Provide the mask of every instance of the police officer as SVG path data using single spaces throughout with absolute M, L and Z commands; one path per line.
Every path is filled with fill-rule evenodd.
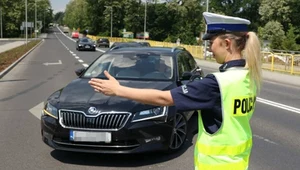
M 89 83 L 95 90 L 106 95 L 115 95 L 123 97 L 147 104 L 159 106 L 170 106 L 174 105 L 178 111 L 199 110 L 199 123 L 198 137 L 195 149 L 194 160 L 196 170 L 243 170 L 248 169 L 250 155 L 252 147 L 252 134 L 249 122 L 254 111 L 255 107 L 256 95 L 260 88 L 261 81 L 260 44 L 258 38 L 254 32 L 248 32 L 247 27 L 251 22 L 241 18 L 227 16 L 204 12 L 203 14 L 208 28 L 207 34 L 204 35 L 203 40 L 208 40 L 210 43 L 209 47 L 217 63 L 222 64 L 218 72 L 208 75 L 200 81 L 194 81 L 189 83 L 183 87 L 179 87 L 168 91 L 163 91 L 151 89 L 140 89 L 121 86 L 117 80 L 105 71 L 108 80 L 92 79 Z

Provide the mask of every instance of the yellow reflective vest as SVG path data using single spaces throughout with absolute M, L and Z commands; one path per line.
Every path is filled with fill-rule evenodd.
M 255 109 L 256 91 L 255 83 L 250 83 L 249 71 L 245 69 L 230 69 L 226 71 L 218 73 L 214 73 L 220 87 L 222 111 L 222 118 L 223 116 L 222 124 L 219 130 L 213 134 L 209 134 L 205 130 L 202 122 L 201 111 L 199 111 L 198 136 L 194 154 L 195 170 L 248 170 L 249 161 L 252 145 L 252 133 L 250 125 L 250 120 Z

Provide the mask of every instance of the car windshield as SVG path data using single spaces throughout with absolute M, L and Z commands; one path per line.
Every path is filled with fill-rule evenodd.
M 81 39 L 80 42 L 85 43 L 92 43 L 94 42 L 90 39 L 84 38 L 85 39 Z
M 95 61 L 86 71 L 83 77 L 87 78 L 96 77 L 103 78 L 105 77 L 103 72 L 106 70 L 113 76 L 118 79 L 132 79 L 165 80 L 169 80 L 173 78 L 174 71 L 173 66 L 173 59 L 171 55 L 164 55 L 152 53 L 121 53 L 123 54 L 115 53 L 108 54 L 104 54 Z

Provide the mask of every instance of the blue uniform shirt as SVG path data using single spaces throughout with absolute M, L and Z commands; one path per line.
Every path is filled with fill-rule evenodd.
M 217 131 L 220 127 L 222 122 L 222 117 L 221 98 L 219 86 L 217 81 L 214 75 L 209 74 L 200 81 L 194 81 L 171 90 L 171 94 L 177 111 L 179 112 L 195 110 L 201 110 L 202 120 L 203 118 L 203 124 L 207 132 L 212 134 Z M 225 63 L 219 68 L 220 72 L 224 72 L 227 69 L 233 67 L 244 67 L 246 63 L 244 59 L 236 60 L 230 61 Z

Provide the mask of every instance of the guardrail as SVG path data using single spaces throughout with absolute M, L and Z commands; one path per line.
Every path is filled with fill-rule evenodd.
M 300 75 L 300 54 L 295 55 L 286 53 L 276 53 L 261 51 L 262 57 L 262 68 L 267 70 L 283 72 L 291 74 L 295 74 Z M 201 46 L 191 45 L 180 44 L 180 46 L 185 48 L 187 50 L 196 58 L 200 59 L 204 59 L 204 47 Z M 166 47 L 173 47 L 178 46 L 176 43 L 162 42 L 161 41 L 145 40 L 145 41 L 149 42 L 151 46 Z M 144 40 L 136 39 L 122 38 L 112 37 L 100 37 L 102 38 L 108 38 L 110 42 L 123 42 L 138 41 L 142 41 Z M 100 38 L 99 36 L 96 36 L 88 35 L 88 37 L 94 40 L 96 40 Z

